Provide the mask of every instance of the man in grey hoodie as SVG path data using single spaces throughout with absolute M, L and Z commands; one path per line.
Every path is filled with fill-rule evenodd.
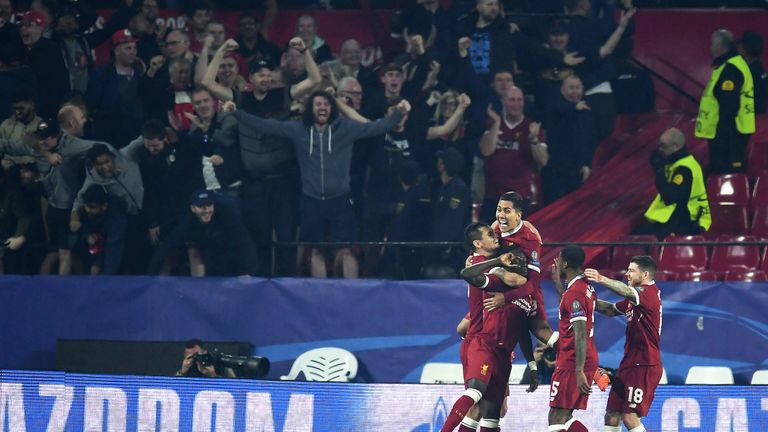
M 119 203 L 127 214 L 127 218 L 125 254 L 123 261 L 124 270 L 130 273 L 137 273 L 143 270 L 147 264 L 142 261 L 146 256 L 146 249 L 148 245 L 143 235 L 145 231 L 139 217 L 142 208 L 144 191 L 140 170 L 138 164 L 131 160 L 122 152 L 115 151 L 112 147 L 101 142 L 92 146 L 87 153 L 88 168 L 86 172 L 85 180 L 75 199 L 70 217 L 70 230 L 74 233 L 79 231 L 82 225 L 79 217 L 84 206 L 83 197 L 87 190 L 94 186 L 100 187 L 110 197 Z
M 59 121 L 47 119 L 41 122 L 34 133 L 26 136 L 21 141 L 7 140 L 0 140 L 0 154 L 19 156 L 30 156 L 35 159 L 48 202 L 47 223 L 51 242 L 58 250 L 58 254 L 47 256 L 40 273 L 47 274 L 55 260 L 59 260 L 59 275 L 67 275 L 71 271 L 71 249 L 68 226 L 72 205 L 80 183 L 83 166 L 82 160 L 87 152 L 96 142 L 83 140 L 72 135 L 67 131 L 60 133 Z
M 350 168 L 354 141 L 383 134 L 395 127 L 410 109 L 410 104 L 404 99 L 390 116 L 370 123 L 359 123 L 339 116 L 339 111 L 334 98 L 328 92 L 318 91 L 308 97 L 302 121 L 280 121 L 253 116 L 241 110 L 235 110 L 235 105 L 230 102 L 224 105 L 225 110 L 234 112 L 242 127 L 254 128 L 264 133 L 286 138 L 293 144 L 300 168 L 303 195 L 301 201 L 301 240 L 305 242 L 322 242 L 326 240 L 337 242 L 353 242 L 356 238 L 356 224 L 350 194 Z M 357 277 L 358 269 L 357 262 L 349 247 L 343 247 L 337 251 L 335 259 L 342 267 L 344 277 Z M 311 273 L 313 277 L 327 277 L 324 255 L 316 248 L 312 248 L 311 259 Z

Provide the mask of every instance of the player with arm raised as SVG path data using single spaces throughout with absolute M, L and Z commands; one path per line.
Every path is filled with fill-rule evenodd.
M 524 255 L 518 251 L 506 252 L 495 258 L 498 253 L 499 242 L 489 225 L 475 223 L 468 226 L 465 231 L 465 241 L 473 252 L 469 259 L 470 266 L 462 270 L 461 275 L 470 285 L 469 289 L 470 327 L 461 349 L 461 356 L 464 372 L 466 392 L 456 401 L 441 431 L 451 431 L 461 423 L 461 431 L 475 430 L 478 425 L 477 421 L 467 415 L 473 406 L 479 402 L 482 417 L 479 426 L 498 426 L 501 408 L 506 392 L 510 369 L 510 341 L 504 340 L 509 323 L 508 319 L 516 313 L 511 309 L 518 306 L 512 304 L 490 313 L 484 313 L 482 299 L 485 291 L 500 291 L 516 287 L 521 290 L 527 280 Z M 523 319 L 526 313 L 522 310 L 516 314 Z
M 564 246 L 556 260 L 561 271 L 559 276 L 567 281 L 566 288 L 561 298 L 559 312 L 559 339 L 557 349 L 556 368 L 552 376 L 550 391 L 549 432 L 587 432 L 588 430 L 580 421 L 573 417 L 573 411 L 586 409 L 594 374 L 598 367 L 598 355 L 594 340 L 594 312 L 597 299 L 594 290 L 588 283 L 583 271 L 585 255 L 583 249 L 574 245 Z
M 641 421 L 641 417 L 646 416 L 654 398 L 654 394 L 663 373 L 659 346 L 662 322 L 662 309 L 661 294 L 653 279 L 657 268 L 655 261 L 650 256 L 635 256 L 630 261 L 626 274 L 628 285 L 621 282 L 607 278 L 594 269 L 586 269 L 585 274 L 590 281 L 598 282 L 624 299 L 616 303 L 598 300 L 596 308 L 599 313 L 608 316 L 626 315 L 627 321 L 625 351 L 609 395 L 605 418 L 605 432 L 621 432 L 621 420 L 629 432 L 646 432 L 645 428 Z

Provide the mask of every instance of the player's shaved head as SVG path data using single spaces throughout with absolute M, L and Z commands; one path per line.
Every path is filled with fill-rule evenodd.
M 567 245 L 561 249 L 561 257 L 566 267 L 580 272 L 583 268 L 585 260 L 585 253 L 583 249 L 579 246 L 575 245 Z
M 657 270 L 657 264 L 650 256 L 642 255 L 640 256 L 635 256 L 631 258 L 630 263 L 636 264 L 638 268 L 641 272 L 648 272 L 649 276 L 649 279 L 653 279 Z

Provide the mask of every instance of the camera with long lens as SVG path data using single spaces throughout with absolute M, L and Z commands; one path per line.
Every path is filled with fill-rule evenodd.
M 191 357 L 195 363 L 205 367 L 212 366 L 217 370 L 225 368 L 229 368 L 233 370 L 237 377 L 256 378 L 260 378 L 266 376 L 270 368 L 270 362 L 266 357 L 252 356 L 236 356 L 222 353 L 216 349 L 203 353 L 197 352 Z

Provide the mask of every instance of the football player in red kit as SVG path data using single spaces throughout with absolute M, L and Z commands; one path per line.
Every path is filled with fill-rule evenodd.
M 500 238 L 502 246 L 514 245 L 519 247 L 525 255 L 528 261 L 527 266 L 529 270 L 528 283 L 532 292 L 532 310 L 529 317 L 528 327 L 537 338 L 551 347 L 557 341 L 558 333 L 553 331 L 548 322 L 540 282 L 541 277 L 540 262 L 542 241 L 538 230 L 529 222 L 522 219 L 522 214 L 524 199 L 519 193 L 511 191 L 502 195 L 499 199 L 496 212 L 496 220 L 493 225 L 495 232 Z M 492 309 L 512 300 L 513 293 L 508 292 L 504 294 L 497 294 L 485 301 L 486 308 Z
M 614 378 L 608 400 L 605 418 L 605 432 L 621 432 L 621 420 L 629 432 L 646 432 L 640 418 L 647 415 L 663 372 L 660 350 L 660 340 L 662 321 L 662 309 L 661 294 L 653 279 L 657 268 L 655 261 L 650 256 L 635 256 L 630 261 L 626 274 L 628 285 L 621 282 L 607 278 L 594 269 L 586 269 L 585 274 L 589 280 L 599 283 L 625 299 L 615 303 L 598 300 L 596 306 L 598 312 L 607 316 L 625 315 L 627 320 L 624 356 Z
M 524 255 L 517 249 L 502 254 L 496 258 L 490 258 L 498 254 L 499 240 L 488 225 L 476 223 L 466 227 L 465 236 L 466 242 L 473 252 L 470 261 L 472 265 L 462 270 L 461 276 L 470 283 L 469 290 L 470 327 L 461 348 L 461 358 L 464 369 L 466 390 L 453 406 L 441 431 L 451 431 L 462 422 L 461 431 L 475 430 L 477 423 L 471 418 L 465 418 L 469 410 L 479 401 L 482 418 L 479 424 L 482 431 L 493 431 L 498 429 L 501 406 L 505 397 L 511 367 L 510 354 L 517 342 L 520 331 L 511 323 L 516 320 L 521 323 L 526 319 L 527 309 L 522 309 L 515 302 L 491 312 L 483 312 L 483 291 L 498 291 L 517 287 L 524 290 L 526 268 Z M 518 296 L 525 300 L 530 294 L 522 291 Z
M 594 341 L 594 312 L 597 299 L 594 289 L 589 285 L 583 271 L 585 255 L 583 249 L 574 245 L 564 246 L 554 264 L 559 270 L 560 277 L 567 281 L 566 288 L 561 298 L 559 312 L 559 339 L 557 347 L 556 369 L 553 373 L 550 391 L 549 432 L 584 432 L 589 431 L 580 421 L 573 417 L 573 411 L 586 409 L 594 374 L 598 367 L 598 354 Z

